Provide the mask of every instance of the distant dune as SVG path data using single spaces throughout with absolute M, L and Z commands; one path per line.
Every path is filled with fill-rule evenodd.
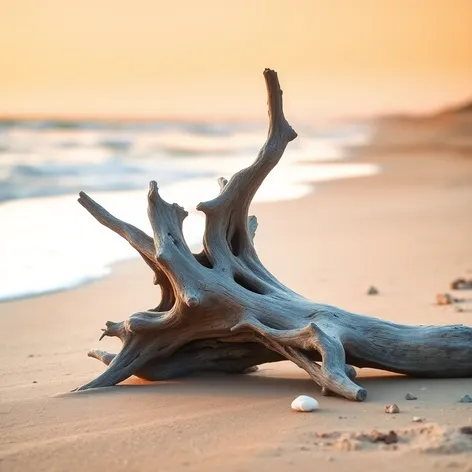
M 459 106 L 446 110 L 445 113 L 462 114 L 472 114 L 472 100 L 469 101 Z
M 390 147 L 399 148 L 406 147 L 411 150 L 413 148 L 424 149 L 439 148 L 453 151 L 463 154 L 472 155 L 472 100 L 460 105 L 448 108 L 432 114 L 424 115 L 388 115 L 377 118 L 374 122 L 375 130 L 372 142 L 373 147 Z

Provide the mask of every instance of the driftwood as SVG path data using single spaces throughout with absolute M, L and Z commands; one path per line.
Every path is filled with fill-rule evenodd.
M 218 371 L 236 373 L 252 372 L 258 364 L 287 359 L 304 369 L 326 394 L 331 392 L 352 400 L 363 401 L 367 391 L 355 383 L 356 370 L 352 366 L 377 368 L 413 376 L 432 377 L 472 377 L 472 328 L 460 325 L 446 326 L 406 326 L 355 314 L 327 305 L 311 302 L 286 287 L 267 271 L 258 258 L 253 244 L 257 223 L 256 217 L 248 215 L 249 206 L 259 186 L 279 161 L 286 147 L 297 135 L 284 117 L 281 90 L 276 72 L 266 69 L 264 75 L 267 87 L 270 126 L 267 139 L 253 164 L 237 173 L 229 181 L 219 178 L 220 194 L 212 200 L 198 204 L 197 209 L 205 213 L 206 221 L 202 252 L 193 255 L 182 234 L 182 224 L 187 212 L 177 204 L 169 204 L 160 197 L 156 183 L 151 181 L 148 196 L 148 214 L 154 234 L 153 238 L 137 228 L 114 217 L 82 191 L 78 200 L 98 221 L 124 238 L 135 248 L 154 273 L 154 283 L 160 286 L 162 294 L 158 308 L 133 314 L 124 322 L 107 322 L 102 336 L 116 336 L 124 343 L 118 355 L 96 350 L 88 354 L 109 366 L 101 375 L 78 390 L 115 385 L 133 375 L 150 380 L 169 379 L 199 371 Z

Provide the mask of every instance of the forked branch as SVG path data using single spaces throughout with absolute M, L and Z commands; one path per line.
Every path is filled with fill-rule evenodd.
M 285 358 L 292 361 L 301 368 L 305 370 L 316 383 L 324 387 L 325 393 L 332 392 L 350 399 L 361 401 L 365 399 L 367 392 L 354 383 L 350 378 L 355 377 L 351 367 L 346 365 L 345 351 L 341 342 L 338 338 L 328 335 L 320 329 L 312 322 L 303 328 L 290 330 L 280 330 L 267 327 L 255 318 L 251 318 L 241 322 L 232 329 L 235 333 L 244 330 L 253 331 L 261 343 L 265 345 L 270 349 L 281 354 Z M 320 353 L 322 362 L 321 368 L 309 354 L 311 352 Z
M 267 68 L 264 72 L 268 96 L 269 128 L 267 140 L 261 149 L 257 158 L 250 166 L 236 173 L 228 182 L 224 179 L 220 180 L 221 193 L 212 200 L 201 203 L 196 207 L 207 215 L 207 221 L 204 238 L 204 249 L 213 265 L 224 265 L 231 254 L 244 258 L 253 259 L 255 254 L 253 247 L 251 233 L 247 224 L 249 207 L 256 192 L 269 173 L 278 163 L 288 143 L 298 136 L 284 117 L 282 94 L 277 74 L 273 71 Z M 226 228 L 226 232 L 221 231 Z

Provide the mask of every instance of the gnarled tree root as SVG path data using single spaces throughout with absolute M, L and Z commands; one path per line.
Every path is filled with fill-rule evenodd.
M 148 196 L 148 213 L 153 232 L 152 237 L 137 228 L 114 217 L 83 192 L 78 200 L 98 221 L 124 238 L 135 248 L 154 273 L 154 283 L 161 287 L 161 301 L 155 309 L 133 314 L 124 322 L 108 322 L 102 336 L 117 336 L 124 344 L 117 355 L 95 350 L 88 355 L 100 360 L 109 367 L 99 377 L 77 390 L 115 385 L 133 375 L 150 380 L 164 380 L 202 371 L 237 373 L 251 372 L 259 364 L 287 359 L 304 369 L 326 394 L 333 393 L 359 402 L 366 398 L 366 391 L 354 382 L 356 374 L 354 367 L 371 367 L 417 376 L 442 377 L 472 377 L 472 328 L 464 326 L 405 326 L 355 314 L 330 306 L 311 302 L 286 287 L 267 271 L 258 258 L 253 243 L 258 219 L 248 215 L 249 206 L 255 193 L 267 175 L 279 161 L 288 143 L 297 136 L 283 115 L 282 94 L 276 72 L 266 69 L 264 73 L 268 93 L 269 129 L 267 140 L 253 164 L 237 173 L 229 181 L 219 178 L 220 194 L 211 201 L 200 203 L 197 208 L 206 215 L 206 223 L 202 251 L 196 255 L 190 251 L 182 232 L 182 223 L 188 212 L 176 204 L 169 204 L 160 197 L 156 183 L 151 181 Z

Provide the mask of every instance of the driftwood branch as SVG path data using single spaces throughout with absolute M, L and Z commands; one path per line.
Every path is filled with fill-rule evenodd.
M 213 199 L 196 206 L 207 216 L 202 251 L 197 254 L 192 253 L 182 233 L 182 224 L 187 212 L 177 204 L 169 204 L 160 197 L 156 182 L 150 182 L 148 198 L 148 214 L 153 232 L 153 237 L 113 216 L 83 192 L 78 201 L 101 223 L 127 240 L 154 272 L 155 283 L 161 286 L 162 298 L 156 309 L 133 314 L 124 322 L 107 322 L 102 336 L 116 336 L 123 342 L 122 350 L 116 355 L 97 350 L 88 353 L 108 366 L 102 375 L 79 389 L 84 389 L 114 385 L 133 375 L 150 380 L 162 380 L 190 374 L 199 371 L 218 371 L 232 373 L 248 373 L 260 364 L 288 359 L 306 371 L 315 382 L 320 385 L 324 394 L 334 393 L 359 402 L 366 398 L 366 391 L 355 383 L 356 372 L 353 367 L 372 367 L 417 376 L 442 377 L 472 377 L 472 328 L 464 326 L 405 326 L 355 314 L 330 306 L 311 302 L 286 287 L 267 271 L 258 258 L 253 243 L 257 226 L 257 217 L 248 216 L 249 207 L 257 190 L 268 174 L 278 163 L 286 147 L 297 135 L 284 117 L 281 90 L 276 72 L 266 69 L 264 73 L 268 93 L 269 129 L 267 139 L 253 164 L 237 173 L 229 180 L 219 178 L 220 193 Z

